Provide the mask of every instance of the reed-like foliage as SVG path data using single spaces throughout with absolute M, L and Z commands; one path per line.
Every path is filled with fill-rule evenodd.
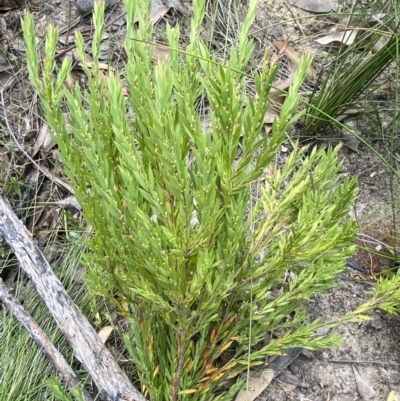
M 316 86 L 307 107 L 307 114 L 305 120 L 305 130 L 308 135 L 319 133 L 330 124 L 336 125 L 336 119 L 344 118 L 350 109 L 350 117 L 357 110 L 359 115 L 370 115 L 372 107 L 365 107 L 366 100 L 371 93 L 382 85 L 383 81 L 382 77 L 385 70 L 396 62 L 399 52 L 399 29 L 398 14 L 399 8 L 397 2 L 385 1 L 366 4 L 358 0 L 351 3 L 350 13 L 343 13 L 344 20 L 348 21 L 344 28 L 348 35 L 352 32 L 359 32 L 357 41 L 348 46 L 343 44 L 325 72 L 321 74 L 319 82 L 321 87 Z M 370 20 L 381 13 L 383 21 L 376 24 L 373 28 L 369 27 Z M 349 133 L 355 134 L 350 128 Z

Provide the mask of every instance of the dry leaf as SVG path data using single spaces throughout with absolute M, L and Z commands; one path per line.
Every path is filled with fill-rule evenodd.
M 111 67 L 108 64 L 100 62 L 98 64 L 99 69 L 102 70 L 106 70 L 115 71 L 115 68 Z M 94 65 L 94 62 L 92 61 L 86 61 L 86 66 L 90 68 Z M 82 66 L 82 64 L 80 63 L 77 64 L 80 66 Z
M 1 53 L 1 49 L 0 51 L 0 72 L 3 72 L 12 69 L 13 67 L 8 61 Z
M 48 168 L 42 165 L 41 167 L 40 165 L 40 171 L 44 174 L 45 174 L 47 178 L 48 178 L 57 185 L 63 188 L 72 194 L 74 194 L 74 190 L 70 185 L 60 178 L 52 174 Z
M 17 75 L 10 70 L 8 71 L 3 71 L 0 75 L 0 86 L 4 92 L 9 88 L 13 86 L 14 83 L 17 79 Z
M 165 5 L 157 2 L 153 2 L 152 7 L 151 13 L 150 15 L 150 19 L 153 24 L 155 24 L 164 17 L 164 16 L 168 11 L 169 9 L 170 8 Z
M 285 78 L 280 78 L 273 82 L 273 86 L 270 91 L 269 96 L 269 100 L 271 103 L 269 109 L 264 117 L 264 121 L 265 127 L 268 133 L 272 126 L 273 122 L 276 116 L 280 114 L 280 110 L 283 103 L 285 99 L 285 95 L 281 91 L 285 90 L 292 84 L 294 75 L 297 68 L 293 63 L 289 62 L 288 67 L 289 76 Z
M 110 335 L 114 329 L 112 326 L 105 326 L 99 331 L 98 336 L 102 342 L 104 344 L 105 344 Z
M 78 210 L 81 210 L 81 207 L 78 201 L 75 196 L 71 195 L 69 196 L 56 202 L 55 203 L 59 206 L 63 207 L 64 208 L 70 208 L 72 207 Z
M 280 41 L 280 40 L 275 41 L 275 46 L 280 50 L 279 55 L 283 54 L 287 47 L 289 42 L 290 36 L 287 36 L 285 40 Z
M 339 27 L 344 28 L 360 28 L 364 27 L 365 23 L 365 21 L 359 17 L 357 16 L 351 15 L 353 16 L 346 17 L 341 20 L 338 24 Z
M 375 391 L 370 383 L 364 378 L 363 378 L 353 365 L 352 366 L 355 378 L 357 388 L 359 395 L 364 399 L 362 400 L 367 401 L 373 399 L 375 395 Z
M 177 10 L 183 14 L 186 14 L 185 9 L 182 4 L 180 0 L 165 0 L 163 1 L 166 6 L 173 8 Z
M 7 181 L 9 173 L 10 173 L 12 166 L 10 157 L 7 151 L 2 150 L 0 153 L 0 181 L 4 183 L 5 182 Z
M 74 61 L 78 61 L 77 63 L 73 64 L 75 68 L 80 67 L 81 68 L 83 64 L 82 63 L 75 48 L 68 51 L 65 55 L 65 57 L 69 57 Z M 108 64 L 107 63 L 99 62 L 98 65 L 100 70 L 105 70 L 116 71 L 116 69 L 112 67 Z M 85 60 L 85 65 L 89 68 L 91 68 L 94 64 L 93 57 L 89 54 L 85 54 L 86 59 Z
M 211 119 L 209 111 L 209 109 L 207 109 L 203 111 L 203 112 L 200 116 L 200 124 L 203 131 L 205 133 L 209 134 L 211 131 L 212 126 Z
M 389 37 L 385 36 L 381 36 L 381 37 L 374 45 L 371 50 L 371 53 L 374 54 L 381 50 L 389 41 Z
M 400 397 L 398 393 L 394 391 L 391 391 L 388 396 L 387 401 L 400 401 Z
M 65 81 L 66 84 L 68 89 L 72 92 L 74 88 L 74 83 L 71 73 L 68 73 Z
M 69 35 L 60 35 L 58 39 L 60 43 L 62 43 L 64 45 L 70 45 L 75 43 L 75 35 L 71 34 Z
M 38 152 L 40 150 L 49 151 L 54 145 L 55 147 L 55 143 L 50 134 L 50 131 L 48 125 L 44 123 L 40 129 L 39 133 L 33 146 L 32 156 L 35 156 Z
M 59 219 L 60 214 L 61 210 L 60 208 L 47 208 L 43 210 L 39 209 L 33 216 L 29 225 L 32 226 L 32 231 L 34 235 L 40 234 L 43 241 L 50 236 L 53 230 L 56 226 Z
M 359 33 L 367 29 L 373 28 L 381 23 L 381 20 L 384 14 L 375 14 L 367 21 L 362 18 L 355 16 L 346 17 L 341 20 L 338 26 L 342 28 L 354 28 L 349 30 L 341 31 L 322 37 L 315 41 L 325 45 L 330 44 L 336 46 L 343 44 L 350 46 L 354 44 Z M 373 54 L 380 50 L 389 40 L 391 34 L 388 32 L 386 36 L 382 35 L 380 39 L 376 43 L 371 50 Z M 364 47 L 366 43 L 360 43 L 360 47 Z
M 294 63 L 290 62 L 288 64 L 288 73 L 289 73 L 288 77 L 278 79 L 272 83 L 272 87 L 270 92 L 270 96 L 272 94 L 279 93 L 282 97 L 281 90 L 285 90 L 291 85 L 293 81 L 294 75 L 297 69 L 297 67 Z
M 280 386 L 285 393 L 286 397 L 288 397 L 295 389 L 296 391 L 297 386 L 291 384 L 285 383 L 279 383 Z
M 338 25 L 343 27 L 344 28 L 352 27 L 353 28 L 365 28 L 370 27 L 370 28 L 374 27 L 379 24 L 382 23 L 382 18 L 387 15 L 386 14 L 381 13 L 372 15 L 370 20 L 366 21 L 364 17 L 364 19 L 354 15 L 347 17 L 343 18 Z
M 161 60 L 166 59 L 169 57 L 169 52 L 168 48 L 164 45 L 155 44 L 154 47 L 154 51 L 152 56 L 152 60 L 153 62 L 157 62 Z
M 346 45 L 351 45 L 354 43 L 357 36 L 359 32 L 359 30 L 355 29 L 356 30 L 343 31 L 335 33 L 316 39 L 316 43 L 317 42 L 324 45 L 331 44 L 338 44 L 342 43 Z
M 307 11 L 315 13 L 327 13 L 335 9 L 336 8 L 335 3 L 333 0 L 294 0 L 293 5 L 294 5 Z
M 299 64 L 301 56 L 300 54 L 291 47 L 287 45 L 286 41 L 275 41 L 274 44 L 295 66 L 297 68 Z M 310 66 L 307 70 L 307 74 L 310 78 L 315 80 L 317 79 L 317 75 L 313 68 Z
M 275 118 L 277 114 L 276 109 L 275 111 L 271 110 L 271 106 L 264 117 L 264 124 L 270 124 L 272 125 Z
M 345 146 L 354 151 L 358 153 L 359 151 L 358 147 L 359 147 L 360 142 L 356 136 L 351 132 L 355 132 L 354 131 L 358 134 L 360 133 L 354 128 L 355 124 L 354 120 L 352 120 L 342 124 L 349 126 L 350 129 L 351 127 L 351 131 L 344 128 L 342 130 L 343 138 L 343 142 Z
M 248 390 L 240 390 L 235 400 L 236 401 L 252 401 L 256 399 L 268 386 L 274 378 L 275 371 L 271 369 L 267 369 L 262 371 L 251 371 L 250 374 Z

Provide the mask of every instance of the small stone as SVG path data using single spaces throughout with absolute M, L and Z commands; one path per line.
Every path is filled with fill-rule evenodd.
M 86 14 L 92 12 L 94 8 L 94 4 L 95 0 L 77 0 L 76 6 L 78 10 L 81 14 Z M 113 4 L 114 4 L 119 0 L 102 0 L 100 1 L 105 3 L 106 8 Z M 95 1 L 100 2 L 99 0 Z
M 310 359 L 314 359 L 315 355 L 312 351 L 304 349 L 302 349 L 302 356 L 303 354 L 306 358 Z
M 299 375 L 301 374 L 303 369 L 302 362 L 298 360 L 296 360 L 291 364 L 290 364 L 289 368 L 291 372 L 295 375 Z
M 383 325 L 382 319 L 380 317 L 376 316 L 369 322 L 369 326 L 377 330 L 378 330 L 382 329 Z
M 326 335 L 329 331 L 331 329 L 327 328 L 324 328 L 316 330 L 316 335 L 321 336 L 322 336 Z
M 329 353 L 327 352 L 322 352 L 322 357 L 325 359 L 329 359 L 330 357 Z

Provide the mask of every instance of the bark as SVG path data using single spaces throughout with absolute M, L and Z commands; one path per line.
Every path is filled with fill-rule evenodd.
M 81 385 L 79 380 L 72 369 L 62 355 L 53 344 L 49 338 L 32 317 L 23 307 L 20 303 L 8 290 L 1 278 L 0 279 L 0 299 L 4 305 L 27 330 L 30 334 L 32 338 L 45 355 L 48 357 L 55 368 L 65 382 L 70 391 L 76 388 L 82 390 L 83 399 L 86 401 L 94 401 L 90 395 Z
M 0 193 L 0 232 L 15 254 L 21 267 L 31 281 L 36 290 L 45 303 L 60 329 L 73 350 L 75 356 L 82 364 L 106 400 L 145 401 L 144 397 L 133 385 L 117 363 L 110 352 L 103 344 L 94 329 L 71 299 L 62 284 L 53 272 L 49 264 L 42 253 L 33 242 L 23 224 L 18 219 L 7 200 Z

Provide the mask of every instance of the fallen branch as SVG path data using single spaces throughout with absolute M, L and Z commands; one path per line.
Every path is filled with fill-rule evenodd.
M 396 366 L 396 367 L 400 366 L 400 364 L 398 363 L 388 361 L 384 361 L 364 360 L 343 360 L 335 359 L 331 359 L 327 361 L 331 363 L 346 364 L 376 364 L 381 365 Z
M 92 398 L 88 392 L 83 388 L 74 372 L 62 355 L 53 344 L 49 338 L 32 317 L 23 307 L 17 299 L 9 292 L 7 287 L 0 277 L 0 299 L 3 304 L 27 330 L 30 334 L 32 338 L 45 355 L 49 358 L 51 362 L 66 383 L 68 388 L 71 392 L 75 389 L 80 389 L 84 400 L 87 401 L 92 401 Z
M 144 397 L 133 385 L 117 363 L 110 352 L 103 344 L 94 329 L 71 299 L 62 284 L 53 272 L 49 264 L 42 253 L 33 242 L 24 226 L 15 214 L 7 200 L 0 193 L 0 232 L 17 257 L 21 267 L 29 278 L 40 296 L 43 300 L 63 334 L 72 348 L 75 356 L 82 364 L 96 385 L 101 390 L 101 394 L 106 400 L 145 401 Z

